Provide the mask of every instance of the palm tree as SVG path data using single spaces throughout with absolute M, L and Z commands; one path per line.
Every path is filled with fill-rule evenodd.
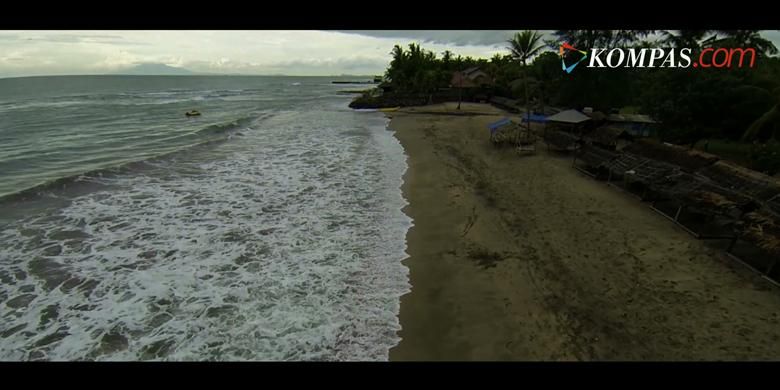
M 654 33 L 656 30 L 558 30 L 553 34 L 558 37 L 558 41 L 547 42 L 551 44 L 555 50 L 561 42 L 567 42 L 580 49 L 587 50 L 598 47 L 608 48 L 617 47 L 626 47 L 632 45 L 637 39 L 646 37 Z
M 536 31 L 526 30 L 521 32 L 516 33 L 512 39 L 508 40 L 509 46 L 506 48 L 510 50 L 512 58 L 521 62 L 523 69 L 523 79 L 526 110 L 526 116 L 527 128 L 530 132 L 530 113 L 528 93 L 528 84 L 525 80 L 527 71 L 527 61 L 543 51 L 545 48 L 545 44 L 542 40 L 542 35 Z
M 536 31 L 526 30 L 515 34 L 513 38 L 507 41 L 509 44 L 508 49 L 510 50 L 512 57 L 521 62 L 523 66 L 527 66 L 527 61 L 541 52 L 544 48 L 544 44 L 542 40 L 542 35 Z
M 442 54 L 442 60 L 444 67 L 445 70 L 450 70 L 450 66 L 453 60 L 453 53 L 449 50 L 445 50 Z

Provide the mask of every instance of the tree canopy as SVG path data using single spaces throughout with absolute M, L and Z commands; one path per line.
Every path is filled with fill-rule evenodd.
M 780 58 L 775 57 L 779 50 L 756 30 L 686 30 L 664 31 L 640 30 L 561 30 L 553 32 L 556 40 L 544 40 L 542 34 L 535 31 L 520 31 L 507 42 L 506 52 L 494 54 L 490 59 L 464 57 L 448 50 L 439 55 L 412 43 L 406 48 L 396 45 L 391 52 L 392 59 L 385 75 L 386 81 L 399 92 L 431 94 L 451 86 L 453 72 L 478 67 L 493 79 L 494 84 L 487 92 L 492 95 L 514 98 L 524 103 L 526 86 L 530 101 L 565 108 L 590 107 L 602 111 L 632 107 L 653 116 L 663 124 L 662 138 L 672 142 L 691 143 L 707 137 L 760 142 L 778 139 L 780 126 L 778 107 L 780 103 Z M 632 68 L 624 67 L 603 69 L 581 66 L 569 75 L 561 71 L 561 60 L 551 46 L 564 41 L 584 51 L 593 47 L 641 48 L 646 47 L 689 47 L 695 50 L 711 47 L 753 47 L 758 54 L 754 68 L 713 69 L 695 68 Z M 653 35 L 661 39 L 649 40 Z

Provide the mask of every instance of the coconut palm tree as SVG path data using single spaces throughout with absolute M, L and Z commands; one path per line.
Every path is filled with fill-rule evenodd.
M 508 40 L 509 45 L 507 47 L 510 51 L 513 58 L 521 63 L 523 68 L 523 80 L 526 109 L 526 118 L 527 128 L 530 132 L 530 111 L 528 93 L 528 84 L 525 80 L 528 71 L 527 66 L 527 61 L 531 59 L 544 50 L 546 46 L 542 39 L 542 34 L 536 31 L 527 30 L 516 33 L 512 39 Z
M 653 34 L 656 30 L 558 30 L 553 34 L 558 37 L 557 41 L 548 42 L 555 50 L 561 42 L 567 42 L 580 49 L 585 50 L 598 47 L 604 48 L 625 47 L 632 45 L 638 39 Z
M 526 66 L 528 61 L 544 49 L 544 43 L 542 40 L 543 35 L 535 31 L 526 30 L 515 34 L 513 38 L 507 41 L 509 44 L 508 49 L 510 50 L 512 57 L 521 62 L 523 66 Z

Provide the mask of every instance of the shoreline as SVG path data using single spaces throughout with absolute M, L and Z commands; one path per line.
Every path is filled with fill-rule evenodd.
M 494 149 L 487 140 L 485 125 L 504 116 L 516 116 L 486 104 L 464 103 L 461 115 L 451 115 L 455 104 L 409 107 L 385 115 L 406 156 L 407 169 L 402 178 L 402 194 L 407 203 L 402 211 L 413 220 L 406 236 L 406 259 L 402 262 L 409 270 L 410 292 L 400 297 L 400 343 L 390 349 L 389 360 L 679 360 L 778 359 L 780 348 L 773 347 L 780 338 L 780 319 L 775 311 L 780 303 L 779 290 L 741 268 L 630 197 L 576 172 L 567 158 L 551 154 L 538 145 L 536 154 L 520 157 L 512 149 Z

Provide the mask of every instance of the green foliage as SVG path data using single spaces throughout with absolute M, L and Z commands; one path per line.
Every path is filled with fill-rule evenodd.
M 495 54 L 491 59 L 477 59 L 446 51 L 439 56 L 412 43 L 405 49 L 398 45 L 393 48 L 391 62 L 385 76 L 397 92 L 405 93 L 432 94 L 450 85 L 453 72 L 477 66 L 494 79 L 493 94 L 525 101 L 527 92 L 529 101 L 542 105 L 579 108 L 588 106 L 604 112 L 632 106 L 662 122 L 660 137 L 666 141 L 690 144 L 706 138 L 765 142 L 780 139 L 780 59 L 772 56 L 778 49 L 755 30 L 699 30 L 661 31 L 661 41 L 647 41 L 651 30 L 560 30 L 555 32 L 556 41 L 546 41 L 535 31 L 520 31 L 507 43 L 507 52 Z M 563 40 L 581 49 L 604 47 L 755 47 L 758 54 L 755 68 L 727 69 L 613 68 L 603 69 L 581 66 L 569 75 L 561 70 L 561 60 L 554 51 Z

